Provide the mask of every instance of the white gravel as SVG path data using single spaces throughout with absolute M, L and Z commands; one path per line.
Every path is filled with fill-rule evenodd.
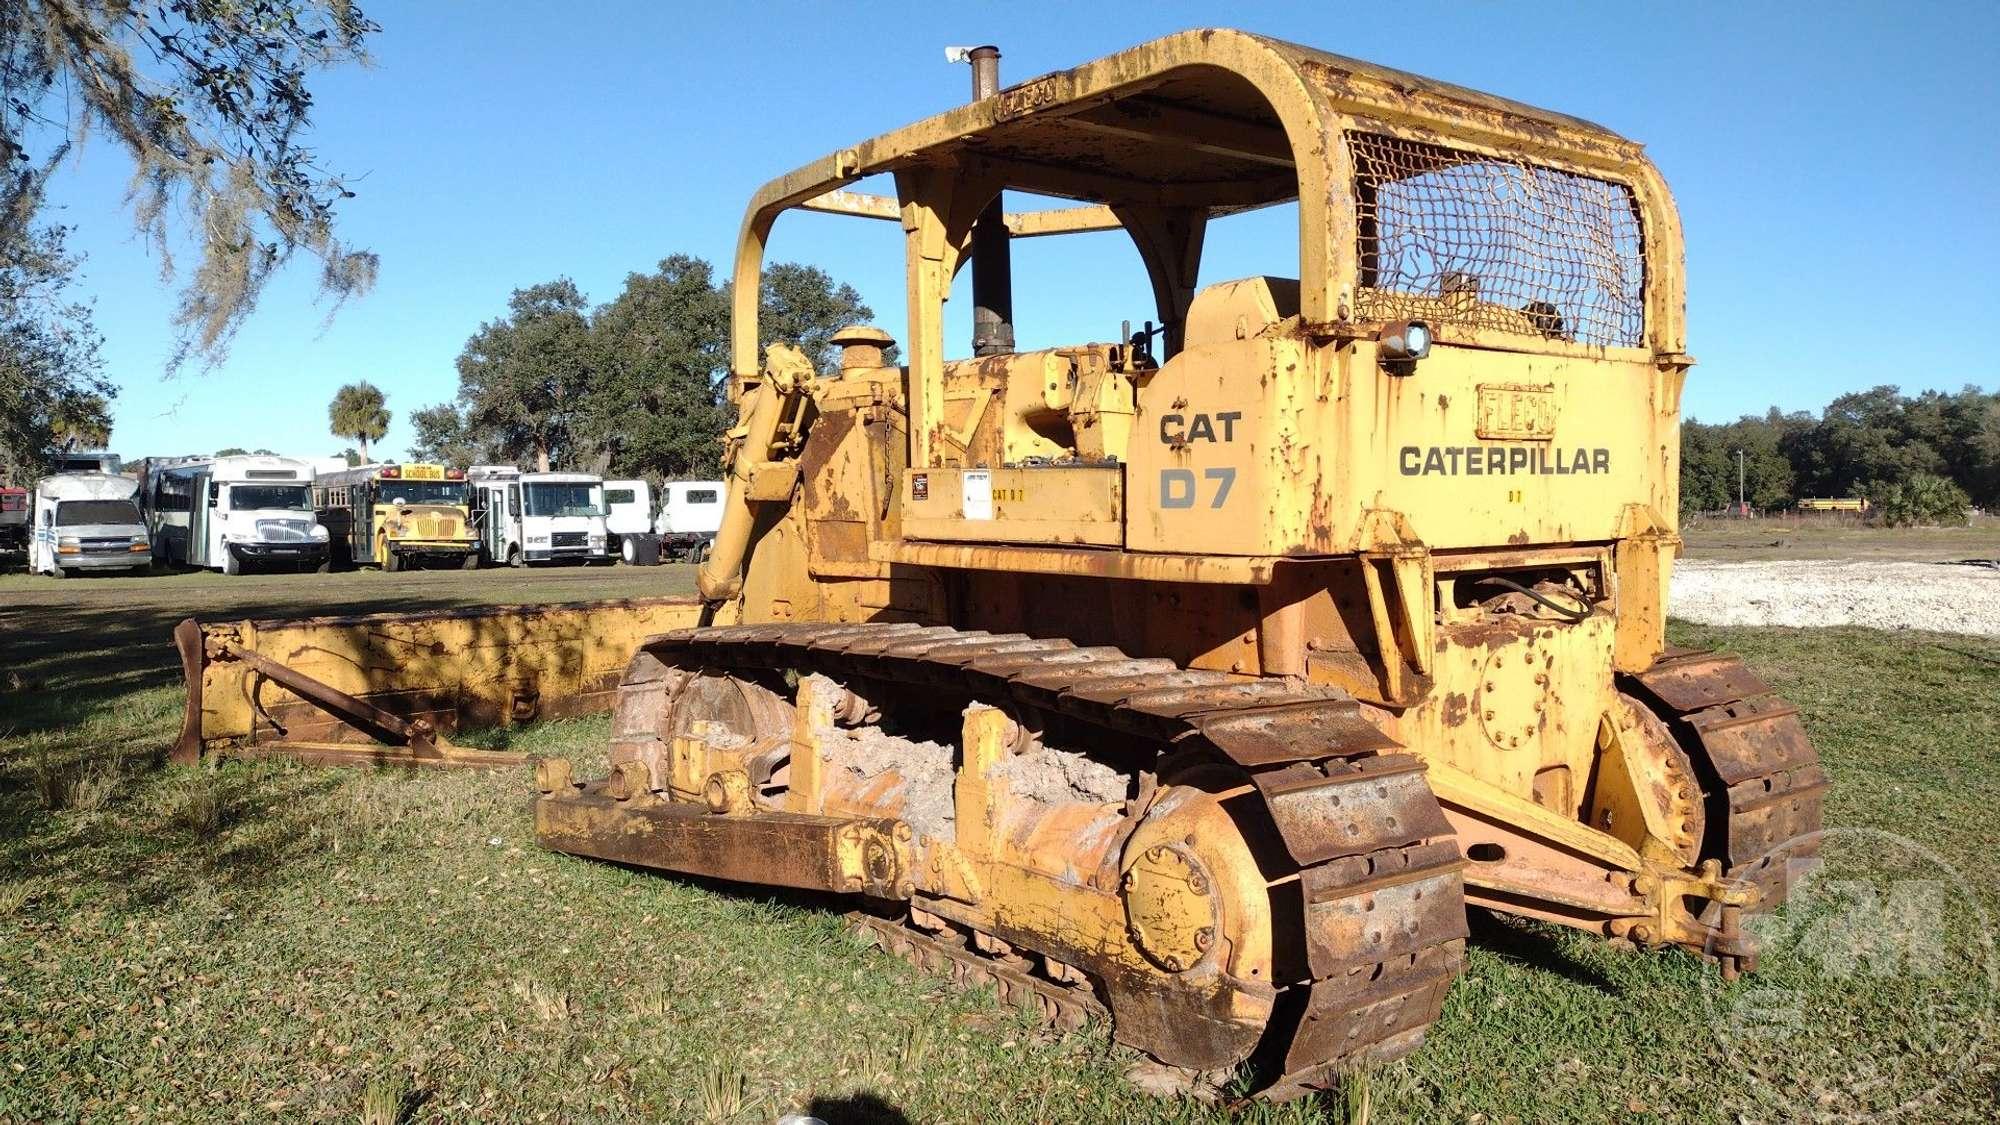
M 1670 591 L 1670 615 L 1702 624 L 1808 626 L 1854 625 L 1884 629 L 1908 629 L 2000 637 L 2000 569 L 1949 563 L 1842 561 L 1719 562 L 1683 560 L 1675 564 Z

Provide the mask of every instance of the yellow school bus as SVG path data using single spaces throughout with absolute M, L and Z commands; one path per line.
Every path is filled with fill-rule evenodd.
M 391 572 L 422 564 L 447 564 L 469 569 L 477 565 L 477 538 L 471 524 L 464 471 L 430 463 L 369 464 L 317 476 L 314 487 L 314 502 L 319 522 L 328 529 L 334 560 L 357 565 L 374 565 Z

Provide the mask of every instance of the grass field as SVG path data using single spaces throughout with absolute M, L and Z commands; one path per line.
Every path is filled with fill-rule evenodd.
M 1682 527 L 1686 558 L 1715 561 L 1818 560 L 1851 559 L 1886 561 L 1952 562 L 2000 558 L 2000 517 L 1984 515 L 1965 528 L 1888 528 L 1864 526 L 1844 517 L 1775 517 L 1755 520 L 1703 519 Z
M 159 760 L 181 706 L 167 630 L 185 614 L 225 617 L 685 592 L 686 569 L 618 570 L 0 581 L 0 1120 L 765 1121 L 797 1108 L 837 1122 L 1223 1120 L 1215 1106 L 1142 1098 L 1122 1078 L 1133 1057 L 1099 1028 L 1057 1035 L 855 944 L 823 904 L 678 880 L 542 852 L 532 842 L 526 775 L 324 771 L 265 763 L 167 769 Z M 2000 1110 L 1985 913 L 2000 909 L 1991 863 L 2000 848 L 2000 642 L 1904 634 L 1676 628 L 1677 641 L 1739 650 L 1801 706 L 1832 774 L 1830 867 L 1865 908 L 1868 886 L 1934 887 L 1937 896 L 1874 901 L 1874 925 L 1775 940 L 1764 972 L 1726 988 L 1690 957 L 1625 952 L 1563 932 L 1478 917 L 1468 965 L 1425 1049 L 1368 1080 L 1375 1121 L 1766 1121 L 1887 1111 L 1923 1095 L 1900 1119 L 1991 1121 Z M 545 724 L 511 738 L 513 748 L 572 755 L 592 773 L 609 724 L 602 718 Z M 1295 1104 L 1240 1113 L 1251 1122 L 1339 1121 L 1339 1106 Z M 1930 933 L 1940 945 L 1899 961 L 1868 934 Z

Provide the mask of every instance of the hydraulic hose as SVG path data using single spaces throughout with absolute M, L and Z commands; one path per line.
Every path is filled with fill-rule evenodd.
M 1578 596 L 1578 601 L 1583 603 L 1583 609 L 1562 606 L 1537 590 L 1507 578 L 1495 575 L 1481 578 L 1475 581 L 1474 585 L 1496 585 L 1524 595 L 1572 623 L 1579 623 L 1589 618 L 1592 611 L 1588 603 Z

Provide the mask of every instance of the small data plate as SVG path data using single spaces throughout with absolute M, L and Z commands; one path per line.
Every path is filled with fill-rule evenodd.
M 1553 387 L 1515 384 L 1484 384 L 1477 387 L 1477 435 L 1484 440 L 1551 440 L 1554 435 L 1557 411 Z

